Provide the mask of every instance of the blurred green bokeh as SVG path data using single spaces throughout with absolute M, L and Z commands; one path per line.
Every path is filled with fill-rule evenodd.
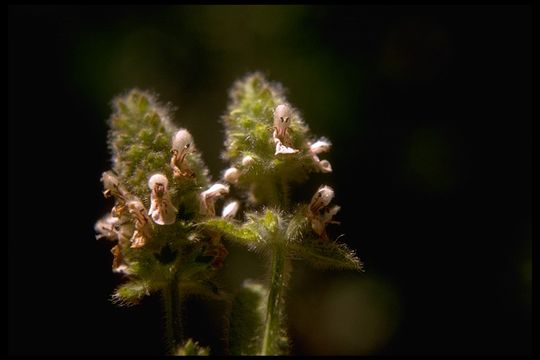
M 293 290 L 290 295 L 289 304 L 290 323 L 291 330 L 297 340 L 297 351 L 311 355 L 367 355 L 380 353 L 394 335 L 399 323 L 400 314 L 399 303 L 401 302 L 394 286 L 386 280 L 373 274 L 321 274 L 299 267 Z

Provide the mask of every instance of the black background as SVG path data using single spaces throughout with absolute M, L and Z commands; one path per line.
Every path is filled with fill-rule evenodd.
M 341 59 L 348 72 L 338 67 L 324 78 L 344 82 L 350 107 L 334 110 L 341 128 L 330 128 L 319 118 L 312 127 L 320 134 L 327 134 L 336 145 L 332 151 L 332 181 L 343 209 L 339 217 L 346 233 L 353 234 L 361 241 L 350 241 L 370 270 L 394 283 L 401 296 L 401 322 L 394 336 L 375 354 L 531 354 L 531 278 L 523 280 L 521 264 L 531 262 L 532 40 L 532 9 L 528 6 L 483 6 L 383 7 L 308 7 L 301 26 L 310 36 L 275 39 L 275 46 L 297 46 L 304 39 L 334 59 Z M 159 299 L 149 298 L 141 306 L 128 309 L 113 307 L 107 299 L 120 280 L 111 274 L 108 247 L 93 240 L 93 224 L 109 206 L 100 195 L 99 175 L 110 166 L 105 132 L 110 99 L 128 85 L 120 82 L 91 99 L 72 64 L 81 34 L 108 33 L 142 23 L 168 27 L 167 9 L 156 7 L 8 7 L 9 95 L 8 162 L 9 193 L 8 230 L 9 353 L 19 354 L 163 354 Z M 257 62 L 246 60 L 215 82 L 212 68 L 221 60 L 201 51 L 192 53 L 191 67 L 176 68 L 173 76 L 183 73 L 182 94 L 201 94 L 210 87 L 219 99 L 209 100 L 206 119 L 218 119 L 225 109 L 227 87 L 246 71 L 259 68 Z M 269 60 L 263 69 L 288 86 L 294 103 L 304 112 L 305 117 L 317 119 L 323 105 L 308 98 L 311 90 L 302 86 L 302 77 L 273 67 Z M 215 140 L 204 154 L 215 179 L 225 164 L 217 161 L 223 135 L 218 131 L 208 136 Z M 299 335 L 293 354 L 311 354 Z M 103 65 L 105 54 L 95 53 L 96 68 Z M 408 165 L 411 156 L 427 170 Z M 390 66 L 373 54 L 388 54 Z M 410 150 L 411 139 L 420 139 L 420 144 Z M 313 80 L 319 92 L 324 92 L 324 84 Z M 165 92 L 163 98 L 174 103 L 177 99 Z M 199 129 L 196 138 L 203 139 L 205 132 Z M 402 61 L 392 68 L 394 56 Z M 300 59 L 309 67 L 310 57 Z M 160 94 L 159 85 L 150 85 Z M 434 40 L 424 35 L 435 33 Z

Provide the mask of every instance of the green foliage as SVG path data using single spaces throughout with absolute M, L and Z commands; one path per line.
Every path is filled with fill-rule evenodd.
M 266 310 L 266 299 L 268 296 L 268 292 L 263 285 L 255 283 L 251 281 L 245 281 L 242 288 L 238 292 L 234 298 L 230 316 L 229 343 L 229 351 L 231 355 L 244 355 L 257 354 L 261 346 L 262 337 L 261 336 L 264 330 L 264 325 Z
M 292 258 L 305 260 L 315 267 L 323 269 L 334 268 L 334 269 L 355 270 L 357 271 L 362 269 L 363 264 L 356 255 L 354 251 L 350 250 L 345 244 L 334 242 L 336 241 L 324 242 L 317 238 L 311 238 L 300 243 L 291 243 L 290 248 Z
M 194 175 L 190 177 L 174 177 L 170 163 L 172 139 L 177 130 L 172 124 L 169 110 L 157 102 L 154 96 L 145 91 L 133 90 L 126 94 L 118 97 L 113 102 L 114 111 L 110 119 L 109 145 L 112 151 L 113 175 L 117 177 L 124 199 L 116 199 L 120 204 L 133 199 L 140 200 L 146 211 L 150 206 L 151 190 L 147 182 L 154 173 L 161 173 L 169 179 L 168 188 L 173 206 L 182 210 L 178 217 L 183 219 L 168 225 L 158 225 L 148 220 L 146 242 L 143 247 L 133 248 L 127 238 L 131 237 L 137 226 L 136 216 L 124 210 L 120 222 L 131 224 L 125 240 L 118 241 L 119 253 L 117 257 L 131 282 L 119 288 L 113 297 L 121 303 L 130 303 L 153 290 L 165 287 L 178 269 L 196 267 L 194 258 L 202 254 L 202 246 L 195 246 L 196 240 L 204 236 L 193 225 L 191 221 L 199 218 L 199 210 L 198 195 L 202 188 L 209 184 L 208 171 L 202 161 L 200 154 L 195 150 L 187 154 L 186 160 Z M 205 272 L 210 273 L 207 264 L 198 267 L 199 271 L 190 274 Z
M 307 206 L 303 205 L 298 207 L 291 216 L 282 216 L 278 211 L 271 209 L 266 209 L 262 212 L 254 212 L 246 213 L 246 222 L 240 223 L 229 220 L 214 218 L 206 220 L 200 224 L 210 229 L 221 232 L 227 239 L 244 246 L 251 250 L 259 252 L 270 252 L 276 244 L 288 248 L 287 252 L 292 259 L 304 259 L 316 267 L 357 270 L 361 270 L 362 264 L 354 252 L 344 244 L 322 239 L 311 231 L 306 213 Z
M 137 304 L 145 296 L 149 294 L 150 288 L 149 283 L 143 281 L 137 280 L 133 280 L 123 284 L 116 289 L 112 297 L 112 301 L 122 306 L 131 306 Z
M 230 93 L 230 103 L 223 119 L 226 139 L 222 158 L 230 162 L 229 175 L 225 180 L 238 187 L 248 201 L 242 221 L 235 220 L 235 213 L 221 218 L 214 216 L 213 201 L 229 191 L 227 185 L 215 185 L 222 190 L 208 190 L 209 180 L 208 172 L 187 131 L 178 129 L 172 124 L 170 111 L 147 92 L 134 90 L 113 100 L 114 111 L 110 119 L 109 145 L 112 152 L 112 171 L 103 175 L 104 195 L 116 198 L 110 216 L 96 222 L 97 237 L 115 241 L 113 269 L 124 274 L 127 281 L 117 288 L 112 298 L 119 305 L 134 305 L 151 292 L 161 292 L 165 305 L 167 337 L 171 351 L 178 355 L 208 355 L 210 351 L 191 339 L 183 341 L 180 311 L 181 298 L 188 294 L 196 294 L 215 299 L 229 298 L 213 279 L 228 252 L 221 242 L 221 237 L 268 257 L 270 266 L 267 286 L 246 282 L 234 298 L 230 311 L 229 350 L 234 355 L 272 355 L 287 354 L 289 345 L 285 325 L 285 294 L 292 269 L 292 260 L 303 260 L 319 268 L 362 270 L 362 264 L 354 252 L 345 245 L 329 238 L 325 229 L 339 210 L 339 206 L 330 204 L 334 195 L 334 190 L 326 186 L 317 190 L 310 203 L 290 204 L 290 186 L 305 181 L 310 171 L 332 172 L 330 164 L 318 158 L 318 154 L 329 150 L 331 143 L 325 139 L 315 140 L 299 112 L 286 99 L 281 85 L 269 82 L 259 72 L 247 76 L 235 83 Z M 155 211 L 168 209 L 167 218 Z
M 184 356 L 208 356 L 210 352 L 209 348 L 200 346 L 198 342 L 194 341 L 190 338 L 183 345 L 177 349 L 177 351 L 175 355 Z
M 258 243 L 264 241 L 253 228 L 254 227 L 252 223 L 242 224 L 235 223 L 228 220 L 217 218 L 210 218 L 201 223 L 205 228 L 218 231 L 224 235 L 225 237 L 242 245 L 244 245 L 251 249 L 255 249 L 258 247 Z
M 218 295 L 217 287 L 210 282 L 216 271 L 210 264 L 212 259 L 204 256 L 209 236 L 194 225 L 194 221 L 200 220 L 199 193 L 209 185 L 208 171 L 204 165 L 200 154 L 193 144 L 183 160 L 190 172 L 184 176 L 174 176 L 171 160 L 171 153 L 173 137 L 179 129 L 172 125 L 170 111 L 162 105 L 149 93 L 135 89 L 113 100 L 113 113 L 110 119 L 109 143 L 112 154 L 112 172 L 103 175 L 104 195 L 115 197 L 115 205 L 109 217 L 98 221 L 95 229 L 101 234 L 98 238 L 105 237 L 118 243 L 113 248 L 113 270 L 123 273 L 128 280 L 117 288 L 112 297 L 113 302 L 126 306 L 137 304 L 145 296 L 153 292 L 162 292 L 164 299 L 170 348 L 181 341 L 179 310 L 179 288 L 183 295 L 191 293 Z M 149 216 L 157 203 L 148 181 L 156 173 L 162 174 L 167 180 L 165 191 L 172 207 L 181 210 L 172 221 L 162 224 Z M 208 351 L 188 342 L 184 351 L 203 353 Z
M 222 219 L 208 219 L 200 223 L 205 227 L 220 232 L 227 238 L 241 245 L 247 246 L 251 250 L 256 250 L 264 251 L 275 243 L 279 244 L 287 240 L 283 235 L 285 221 L 278 211 L 273 209 L 268 208 L 261 212 L 250 212 L 246 213 L 246 221 L 243 223 Z

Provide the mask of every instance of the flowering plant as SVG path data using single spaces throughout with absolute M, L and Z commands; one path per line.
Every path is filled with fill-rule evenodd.
M 298 111 L 285 97 L 282 86 L 268 81 L 258 72 L 237 81 L 231 89 L 229 106 L 223 118 L 226 139 L 222 157 L 231 164 L 222 174 L 220 181 L 213 183 L 189 130 L 173 126 L 169 109 L 158 102 L 154 96 L 145 91 L 133 90 L 115 99 L 113 113 L 110 119 L 109 145 L 112 152 L 112 169 L 101 174 L 105 197 L 115 199 L 111 212 L 96 223 L 97 238 L 114 242 L 112 271 L 123 274 L 126 281 L 118 287 L 112 297 L 119 305 L 134 305 L 145 295 L 156 293 L 162 294 L 166 316 L 167 337 L 171 354 L 209 354 L 210 350 L 183 336 L 180 312 L 181 298 L 194 293 L 230 301 L 228 348 L 231 354 L 249 354 L 272 355 L 288 353 L 289 347 L 285 323 L 284 306 L 286 287 L 292 273 L 292 260 L 305 260 L 317 267 L 361 270 L 362 264 L 353 251 L 329 236 L 326 229 L 329 224 L 339 224 L 334 219 L 341 207 L 332 204 L 334 189 L 322 184 L 308 202 L 297 204 L 290 201 L 290 187 L 306 181 L 311 172 L 332 173 L 331 163 L 318 157 L 331 149 L 329 139 L 314 137 Z M 268 259 L 268 283 L 247 280 L 234 296 L 226 296 L 215 279 L 228 255 L 226 243 L 235 242 Z M 229 193 L 231 187 L 236 187 L 240 199 L 226 199 L 219 217 L 216 208 Z

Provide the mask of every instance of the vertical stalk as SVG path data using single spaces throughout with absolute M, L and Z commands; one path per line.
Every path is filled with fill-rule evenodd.
M 166 336 L 169 353 L 174 355 L 179 347 L 182 343 L 182 328 L 180 308 L 180 297 L 178 279 L 176 275 L 175 275 L 167 287 L 163 289 L 162 293 L 163 297 L 165 313 L 166 329 Z
M 278 245 L 273 248 L 271 263 L 271 282 L 269 291 L 264 329 L 264 333 L 260 355 L 279 355 L 279 348 L 281 335 L 282 321 L 282 315 L 281 310 L 283 289 L 285 285 L 285 250 L 282 245 Z
M 280 205 L 281 209 L 288 209 L 289 205 L 290 205 L 289 196 L 289 190 L 286 182 L 282 179 L 278 182 L 279 183 L 277 187 L 280 195 Z

